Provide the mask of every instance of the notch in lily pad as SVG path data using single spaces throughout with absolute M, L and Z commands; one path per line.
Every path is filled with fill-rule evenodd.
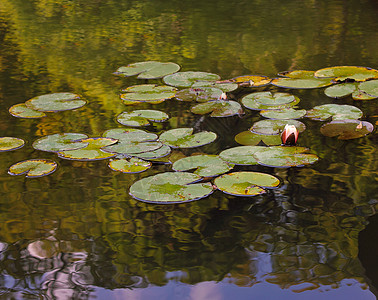
M 272 85 L 284 88 L 293 89 L 311 89 L 325 87 L 333 84 L 333 78 L 320 78 L 316 77 L 314 71 L 300 70 L 296 70 L 294 71 L 290 71 L 282 72 L 277 75 L 284 76 L 284 77 L 275 78 L 271 82 Z
M 172 129 L 162 133 L 159 138 L 162 143 L 169 146 L 173 148 L 191 148 L 203 146 L 208 144 L 214 141 L 218 137 L 214 132 L 206 131 L 198 132 L 193 134 L 194 128 L 175 128 L 177 129 Z
M 312 109 L 307 111 L 306 117 L 311 118 L 309 119 L 316 120 L 325 121 L 332 118 L 332 121 L 339 120 L 358 119 L 363 116 L 363 112 L 358 108 L 354 106 L 349 105 L 329 104 L 325 104 L 323 105 L 317 106 Z
M 16 176 L 17 175 L 24 175 L 28 178 L 35 178 L 45 176 L 50 174 L 54 172 L 57 167 L 57 163 L 51 160 L 43 159 L 30 159 L 23 161 L 19 162 L 11 166 L 8 171 L 8 174 Z
M 25 103 L 30 109 L 42 112 L 56 112 L 60 111 L 73 110 L 79 108 L 83 106 L 87 103 L 85 100 L 81 99 L 79 95 L 67 92 L 60 93 L 55 93 L 47 94 L 35 97 L 26 101 Z
M 360 81 L 365 81 L 371 79 L 378 79 L 378 70 L 366 67 L 354 66 L 335 66 L 321 69 L 316 71 L 314 75 L 319 78 L 334 78 L 335 83 L 336 82 Z
M 154 104 L 160 103 L 168 99 L 174 98 L 177 90 L 176 88 L 169 86 L 160 86 L 153 84 L 144 84 L 140 85 L 131 86 L 121 91 L 124 92 L 120 96 L 122 101 L 126 104 L 133 104 L 143 102 Z
M 226 117 L 243 114 L 244 112 L 241 106 L 238 102 L 230 100 L 213 100 L 215 101 L 210 101 L 203 103 L 198 104 L 191 108 L 191 112 L 195 114 L 199 114 L 202 115 L 210 113 L 211 118 L 212 117 Z
M 253 132 L 249 130 L 241 132 L 235 136 L 235 141 L 238 143 L 242 145 L 257 145 L 261 143 L 262 143 L 268 146 L 277 145 L 283 144 L 282 143 L 280 134 L 270 135 L 261 134 Z
M 148 162 L 139 158 L 133 157 L 130 158 L 123 158 L 111 160 L 108 165 L 112 170 L 117 171 L 124 173 L 140 173 L 145 171 L 152 167 L 152 162 Z
M 238 196 L 254 196 L 262 194 L 266 192 L 265 189 L 270 188 L 275 188 L 279 186 L 280 180 L 276 177 L 272 175 L 258 172 L 250 172 L 246 171 L 244 172 L 237 172 L 226 174 L 216 178 L 214 181 L 215 186 L 220 190 L 227 194 Z
M 130 195 L 138 200 L 151 203 L 162 204 L 167 204 L 182 203 L 201 199 L 206 197 L 214 191 L 211 183 L 200 183 L 201 176 L 192 173 L 184 172 L 166 172 L 144 178 L 134 183 L 130 188 Z
M 22 139 L 13 137 L 0 137 L 0 152 L 10 151 L 19 149 L 23 147 L 25 143 L 26 142 Z
M 169 75 L 168 75 L 163 78 L 163 82 L 168 85 L 176 87 L 185 88 L 191 87 L 193 84 L 199 81 L 212 81 L 210 82 L 216 81 L 220 79 L 220 76 L 216 74 L 212 73 L 195 71 L 188 71 L 184 72 L 179 72 Z
M 374 126 L 370 122 L 357 120 L 340 120 L 338 121 L 333 121 L 325 124 L 320 128 L 320 132 L 324 135 L 330 137 L 337 137 L 341 140 L 346 140 L 358 138 L 365 136 L 370 133 L 374 130 Z
M 137 78 L 140 79 L 154 79 L 161 78 L 167 75 L 172 74 L 179 71 L 180 67 L 178 64 L 171 62 L 145 61 L 147 62 L 138 62 L 130 64 L 126 66 L 123 66 L 117 69 L 117 71 L 113 74 L 126 77 L 138 75 Z
M 127 126 L 135 127 L 142 126 L 147 126 L 151 124 L 151 122 L 161 122 L 165 121 L 170 118 L 169 117 L 166 113 L 161 111 L 155 110 L 133 110 L 135 111 L 128 112 L 124 112 L 118 115 L 117 117 L 117 121 L 121 124 Z

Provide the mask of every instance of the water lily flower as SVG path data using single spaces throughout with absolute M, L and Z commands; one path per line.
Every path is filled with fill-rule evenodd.
M 286 124 L 282 133 L 281 136 L 282 143 L 285 145 L 295 145 L 297 141 L 298 137 L 298 131 L 294 125 L 292 125 Z
M 222 92 L 222 93 L 219 97 L 218 99 L 221 100 L 227 100 L 227 96 L 225 92 Z

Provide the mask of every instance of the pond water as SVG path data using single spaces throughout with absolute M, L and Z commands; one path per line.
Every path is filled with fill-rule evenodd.
M 188 127 L 216 132 L 218 139 L 211 144 L 191 150 L 174 150 L 176 157 L 197 153 L 218 154 L 225 149 L 237 146 L 234 137 L 262 118 L 258 112 L 245 109 L 246 115 L 223 118 L 203 117 L 190 112 L 191 103 L 171 99 L 159 104 L 124 105 L 118 97 L 122 88 L 145 82 L 134 77 L 124 78 L 112 74 L 117 68 L 131 63 L 152 60 L 178 63 L 183 71 L 201 71 L 215 73 L 226 79 L 242 75 L 265 75 L 274 78 L 278 72 L 289 70 L 317 70 L 328 66 L 349 65 L 378 68 L 378 2 L 374 0 L 349 1 L 329 0 L 178 1 L 140 0 L 136 1 L 88 0 L 1 0 L 0 7 L 0 135 L 22 138 L 27 144 L 19 150 L 0 153 L 0 299 L 256 299 L 374 299 L 378 289 L 376 222 L 378 157 L 376 134 L 347 141 L 322 136 L 319 131 L 322 122 L 302 119 L 307 128 L 299 137 L 298 144 L 311 149 L 320 159 L 311 166 L 292 168 L 277 168 L 258 166 L 237 167 L 236 170 L 253 170 L 271 174 L 280 178 L 282 185 L 266 194 L 254 197 L 235 197 L 216 191 L 206 198 L 188 203 L 165 205 L 151 204 L 135 200 L 129 194 L 129 187 L 139 179 L 170 170 L 172 165 L 156 164 L 144 173 L 126 174 L 110 170 L 108 161 L 82 162 L 60 159 L 54 154 L 33 149 L 32 144 L 38 138 L 56 133 L 71 132 L 84 133 L 91 137 L 101 136 L 105 130 L 122 127 L 115 119 L 119 113 L 136 109 L 159 109 L 172 116 L 168 121 L 148 126 L 146 130 L 158 134 L 173 128 Z M 56 92 L 79 93 L 89 104 L 76 110 L 51 113 L 40 119 L 22 119 L 11 116 L 8 111 L 11 106 L 36 96 Z M 377 100 L 357 101 L 349 97 L 337 100 L 324 96 L 324 89 L 290 90 L 268 86 L 233 95 L 239 101 L 241 93 L 267 90 L 290 92 L 301 99 L 300 108 L 309 109 L 317 105 L 331 103 L 354 105 L 364 112 L 362 119 L 375 125 L 378 119 Z M 53 159 L 59 167 L 52 175 L 33 179 L 7 174 L 11 164 L 31 158 Z

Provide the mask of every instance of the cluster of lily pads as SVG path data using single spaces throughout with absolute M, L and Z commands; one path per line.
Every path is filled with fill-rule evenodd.
M 204 72 L 179 72 L 180 66 L 174 63 L 165 63 L 149 61 L 131 64 L 118 69 L 114 74 L 127 77 L 132 75 L 144 80 L 161 78 L 165 85 L 143 84 L 128 87 L 121 92 L 120 97 L 122 102 L 127 105 L 136 105 L 140 103 L 156 104 L 174 98 L 179 101 L 195 102 L 191 109 L 191 113 L 203 115 L 208 114 L 212 117 L 225 117 L 243 114 L 245 109 L 256 110 L 266 119 L 254 123 L 249 130 L 235 135 L 235 141 L 242 145 L 224 150 L 218 155 L 201 154 L 182 158 L 172 164 L 173 172 L 167 172 L 144 178 L 134 183 L 130 189 L 130 195 L 139 200 L 156 203 L 179 203 L 204 198 L 217 189 L 229 194 L 239 196 L 255 196 L 280 185 L 280 180 L 269 174 L 248 171 L 228 173 L 237 165 L 260 165 L 272 167 L 296 167 L 312 164 L 319 159 L 305 147 L 281 145 L 281 133 L 286 124 L 294 125 L 300 133 L 306 129 L 305 124 L 297 120 L 306 117 L 313 120 L 330 121 L 321 127 L 321 133 L 331 137 L 336 136 L 340 139 L 349 139 L 361 137 L 373 131 L 374 127 L 371 123 L 359 120 L 364 115 L 358 108 L 350 105 L 328 104 L 317 106 L 309 110 L 297 109 L 297 104 L 301 101 L 298 97 L 285 92 L 272 93 L 266 90 L 247 94 L 239 101 L 229 99 L 230 93 L 238 89 L 264 87 L 270 84 L 284 88 L 311 88 L 326 87 L 325 92 L 327 96 L 338 98 L 351 94 L 354 100 L 370 100 L 378 97 L 378 70 L 362 67 L 344 66 L 327 68 L 316 71 L 296 71 L 280 73 L 278 78 L 269 78 L 265 76 L 247 75 L 222 81 L 218 75 Z M 56 153 L 59 158 L 73 160 L 87 161 L 109 159 L 108 165 L 112 170 L 127 173 L 137 173 L 145 171 L 160 159 L 169 155 L 174 148 L 192 148 L 206 145 L 216 140 L 217 134 L 207 131 L 195 132 L 193 128 L 175 128 L 158 135 L 135 127 L 147 126 L 154 122 L 163 122 L 169 119 L 169 115 L 164 112 L 153 109 L 126 111 L 117 116 L 117 122 L 130 128 L 116 128 L 105 131 L 101 137 L 90 137 L 81 133 L 61 133 L 45 136 L 33 142 L 33 147 L 38 150 Z M 46 116 L 46 112 L 54 112 L 80 108 L 87 102 L 79 96 L 71 93 L 54 93 L 33 98 L 23 103 L 14 105 L 8 110 L 13 116 L 21 118 L 37 118 Z M 19 175 L 23 174 L 27 177 L 38 177 L 50 174 L 56 170 L 57 164 L 53 160 L 33 159 L 16 163 L 10 167 L 8 173 L 12 175 Z M 0 151 L 7 151 L 21 148 L 25 144 L 22 139 L 10 137 L 0 137 Z

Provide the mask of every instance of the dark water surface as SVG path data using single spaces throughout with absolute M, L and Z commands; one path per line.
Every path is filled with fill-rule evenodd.
M 283 169 L 263 167 L 243 168 L 266 172 L 282 178 L 283 186 L 266 195 L 252 198 L 231 197 L 217 191 L 206 199 L 178 205 L 153 205 L 134 200 L 128 193 L 129 188 L 137 179 L 170 170 L 170 166 L 157 165 L 144 173 L 132 175 L 114 172 L 108 168 L 106 161 L 78 162 L 59 159 L 53 154 L 34 150 L 31 145 L 37 138 L 54 133 L 79 132 L 94 137 L 111 128 L 122 127 L 114 119 L 120 112 L 136 109 L 122 104 L 119 98 L 120 89 L 141 82 L 133 78 L 120 78 L 111 74 L 120 66 L 139 61 L 155 60 L 177 62 L 184 72 L 190 70 L 217 73 L 224 79 L 250 74 L 274 76 L 280 71 L 301 69 L 314 70 L 327 66 L 354 65 L 378 68 L 378 2 L 374 0 L 349 1 L 327 0 L 200 1 L 32 0 L 0 0 L 0 136 L 22 137 L 27 143 L 21 150 L 0 153 L 0 299 L 177 299 L 210 300 L 247 299 L 375 299 L 377 284 L 377 222 L 368 223 L 378 208 L 377 189 L 377 134 L 345 142 L 319 134 L 320 122 L 303 119 L 308 129 L 300 136 L 299 145 L 308 147 L 321 158 L 311 167 Z M 170 100 L 157 105 L 142 105 L 137 107 L 160 109 L 170 114 L 171 120 L 147 129 L 158 134 L 170 128 L 199 126 L 217 133 L 219 140 L 194 151 L 212 154 L 236 145 L 234 135 L 247 129 L 260 118 L 257 112 L 248 111 L 244 118 L 206 119 L 198 124 L 199 117 L 188 112 L 191 104 Z M 15 119 L 8 112 L 9 107 L 39 95 L 63 91 L 78 93 L 88 100 L 88 105 L 76 110 L 49 114 L 45 119 Z M 301 97 L 300 107 L 308 109 L 325 102 L 355 105 L 365 113 L 363 119 L 375 124 L 378 120 L 377 101 L 334 100 L 325 96 L 322 89 L 289 91 Z M 7 175 L 7 170 L 12 164 L 30 158 L 49 158 L 59 162 L 58 170 L 50 176 L 32 179 Z

